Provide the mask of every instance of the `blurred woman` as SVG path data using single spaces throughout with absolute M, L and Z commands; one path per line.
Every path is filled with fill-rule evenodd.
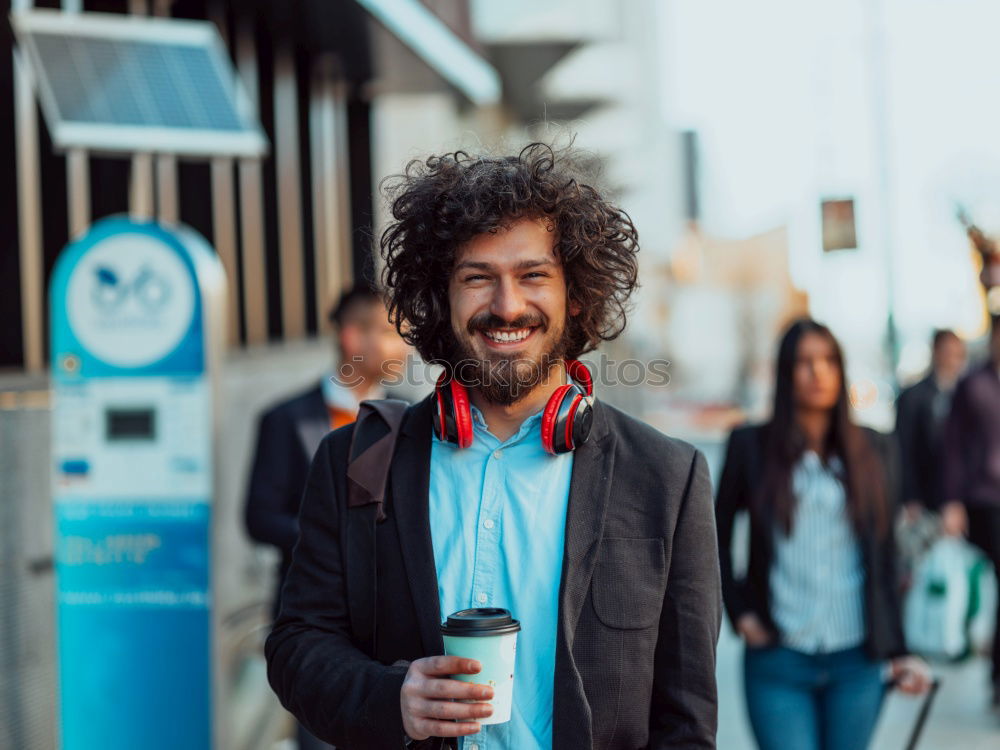
M 919 693 L 928 687 L 929 672 L 921 660 L 906 655 L 896 581 L 892 528 L 897 481 L 895 445 L 890 438 L 852 423 L 840 347 L 827 327 L 810 320 L 799 320 L 786 331 L 779 348 L 773 415 L 767 424 L 739 427 L 731 434 L 718 490 L 717 515 L 724 600 L 732 625 L 745 642 L 744 683 L 750 722 L 760 750 L 862 750 L 868 746 L 883 699 L 885 663 L 901 691 Z M 731 546 L 734 516 L 747 510 L 750 521 L 749 564 L 744 578 L 734 576 Z

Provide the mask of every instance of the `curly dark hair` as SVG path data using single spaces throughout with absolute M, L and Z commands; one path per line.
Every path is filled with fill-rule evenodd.
M 565 270 L 568 301 L 580 309 L 578 314 L 567 316 L 566 357 L 575 358 L 618 336 L 625 329 L 629 297 L 637 285 L 638 234 L 628 214 L 605 199 L 595 188 L 585 182 L 572 152 L 533 142 L 514 157 L 473 156 L 461 151 L 409 162 L 403 174 L 382 181 L 394 220 L 382 234 L 380 245 L 385 264 L 383 278 L 388 310 L 402 336 L 428 361 L 447 361 L 455 338 L 451 329 L 448 288 L 457 249 L 476 236 L 508 226 L 519 219 L 541 219 L 550 222 L 555 232 L 555 252 Z

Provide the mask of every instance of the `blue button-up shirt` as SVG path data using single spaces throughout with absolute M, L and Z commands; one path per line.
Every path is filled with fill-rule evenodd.
M 499 607 L 508 609 L 523 626 L 518 636 L 511 721 L 503 724 L 483 726 L 481 733 L 464 738 L 463 750 L 528 750 L 551 748 L 554 675 L 559 593 L 565 533 L 565 523 L 573 458 L 571 453 L 552 456 L 541 447 L 541 413 L 526 419 L 516 434 L 503 442 L 490 433 L 480 411 L 473 406 L 474 443 L 466 450 L 435 438 L 432 442 L 429 498 L 431 531 L 442 619 L 458 610 L 475 607 Z

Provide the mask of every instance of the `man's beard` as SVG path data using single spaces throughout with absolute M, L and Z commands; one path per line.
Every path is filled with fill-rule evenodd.
M 550 336 L 547 322 L 539 315 L 525 315 L 508 322 L 497 316 L 487 313 L 472 317 L 467 325 L 466 336 L 459 337 L 453 332 L 453 356 L 449 359 L 453 376 L 465 385 L 476 388 L 488 402 L 508 407 L 524 398 L 536 387 L 544 382 L 554 364 L 564 359 L 569 341 L 566 327 L 554 331 L 549 348 L 535 359 L 518 352 L 507 354 L 491 352 L 484 358 L 477 354 L 472 343 L 479 331 L 492 328 L 515 328 L 537 327 L 532 335 Z

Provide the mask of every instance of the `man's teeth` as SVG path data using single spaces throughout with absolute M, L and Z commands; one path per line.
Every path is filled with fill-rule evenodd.
M 487 337 L 496 342 L 503 343 L 517 342 L 523 340 L 529 336 L 531 332 L 530 328 L 510 330 L 501 330 L 497 329 L 484 331 L 484 333 Z

